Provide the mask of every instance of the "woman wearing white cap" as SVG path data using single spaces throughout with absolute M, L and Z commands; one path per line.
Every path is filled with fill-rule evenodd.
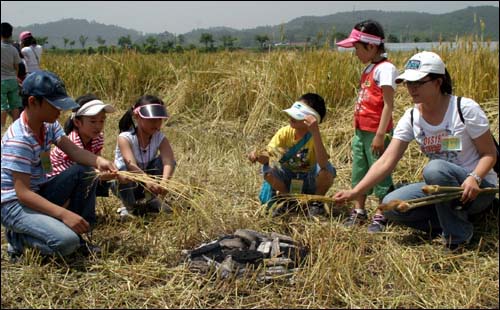
M 473 234 L 473 226 L 469 219 L 469 215 L 479 213 L 488 207 L 494 198 L 494 194 L 478 196 L 479 188 L 497 186 L 497 177 L 492 169 L 495 164 L 497 155 L 486 115 L 474 100 L 467 98 L 462 98 L 452 95 L 452 82 L 443 62 L 437 54 L 424 51 L 413 56 L 406 64 L 404 73 L 397 77 L 396 83 L 404 82 L 415 104 L 413 108 L 408 109 L 398 123 L 392 140 L 387 149 L 357 186 L 351 190 L 341 191 L 334 195 L 337 200 L 344 201 L 356 199 L 384 177 L 393 171 L 411 141 L 415 139 L 423 153 L 431 159 L 423 171 L 423 182 L 408 185 L 397 189 L 383 199 L 384 204 L 394 199 L 407 200 L 426 196 L 421 189 L 423 185 L 461 186 L 464 191 L 459 201 L 445 202 L 413 209 L 407 212 L 389 211 L 383 213 L 389 221 L 432 233 L 439 233 L 444 237 L 446 246 L 453 249 L 470 241 Z
M 92 94 L 87 94 L 79 97 L 75 100 L 79 107 L 72 110 L 74 111 L 64 125 L 64 130 L 69 139 L 76 145 L 97 155 L 100 155 L 104 145 L 104 137 L 103 130 L 106 117 L 106 113 L 111 113 L 115 111 L 115 108 L 109 104 L 105 104 L 96 96 Z M 52 172 L 46 175 L 51 178 L 59 174 L 75 164 L 68 156 L 67 154 L 57 147 L 51 149 L 50 157 L 52 168 Z M 107 183 L 99 183 L 97 189 L 97 196 L 108 196 L 108 188 Z M 101 180 L 107 179 L 105 175 Z

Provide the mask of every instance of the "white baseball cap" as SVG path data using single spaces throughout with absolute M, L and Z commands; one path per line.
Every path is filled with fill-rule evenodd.
M 421 79 L 430 73 L 441 74 L 445 75 L 445 67 L 444 63 L 438 54 L 432 52 L 425 51 L 418 53 L 411 57 L 406 64 L 404 73 L 398 76 L 395 81 L 398 84 L 404 81 L 416 81 Z
M 109 104 L 105 104 L 100 100 L 95 99 L 88 102 L 81 106 L 77 111 L 73 113 L 72 117 L 83 116 L 94 116 L 101 112 L 103 110 L 107 113 L 111 113 L 115 111 L 115 108 Z
M 319 114 L 313 109 L 306 104 L 302 102 L 295 102 L 290 108 L 283 110 L 282 111 L 286 113 L 291 117 L 297 120 L 304 120 L 306 115 L 312 115 L 316 118 L 318 123 L 319 123 L 321 119 Z

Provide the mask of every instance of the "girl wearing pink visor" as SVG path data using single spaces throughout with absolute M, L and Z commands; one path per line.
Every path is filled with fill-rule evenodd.
M 377 21 L 367 20 L 355 25 L 349 37 L 337 43 L 340 47 L 349 48 L 354 47 L 356 55 L 362 63 L 368 64 L 361 76 L 354 116 L 355 135 L 352 142 L 353 163 L 352 168 L 352 188 L 356 186 L 366 174 L 368 170 L 384 151 L 390 140 L 388 136 L 392 133 L 393 126 L 392 117 L 395 85 L 395 78 L 399 74 L 394 65 L 388 61 L 384 45 L 384 31 Z M 361 224 L 368 220 L 365 208 L 366 197 L 373 192 L 381 202 L 392 186 L 392 179 L 389 175 L 364 195 L 359 196 L 354 202 L 354 208 L 349 219 L 345 223 L 346 227 Z M 382 231 L 386 223 L 381 211 L 374 216 L 368 228 L 368 232 L 375 232 Z
M 115 162 L 119 170 L 123 170 L 162 176 L 164 180 L 170 179 L 174 173 L 176 162 L 172 148 L 168 140 L 160 130 L 164 120 L 169 117 L 162 100 L 155 96 L 146 95 L 139 98 L 133 106 L 121 118 L 119 124 L 120 133 L 118 137 L 115 153 Z M 124 184 L 113 184 L 112 189 L 122 201 L 122 205 L 117 211 L 120 215 L 120 219 L 124 220 L 130 217 L 130 212 L 141 214 L 148 211 L 156 212 L 163 211 L 169 211 L 169 207 L 159 200 L 156 196 L 163 193 L 163 189 L 155 184 L 139 184 L 135 182 L 131 182 Z

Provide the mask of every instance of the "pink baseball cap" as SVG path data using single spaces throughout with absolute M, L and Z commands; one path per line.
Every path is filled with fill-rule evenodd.
M 350 34 L 349 37 L 341 41 L 336 43 L 339 46 L 346 48 L 352 48 L 356 42 L 360 42 L 372 44 L 377 45 L 379 45 L 385 41 L 380 37 L 375 35 L 374 35 L 362 32 L 356 29 L 353 29 Z
M 19 40 L 22 41 L 27 38 L 30 37 L 32 37 L 32 33 L 29 31 L 23 31 L 25 32 L 21 32 L 19 36 Z

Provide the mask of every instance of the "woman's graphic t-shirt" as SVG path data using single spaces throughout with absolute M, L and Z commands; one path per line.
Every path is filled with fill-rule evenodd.
M 407 110 L 396 126 L 393 137 L 402 141 L 409 142 L 415 139 L 419 145 L 422 152 L 427 155 L 430 159 L 442 159 L 453 163 L 463 167 L 470 172 L 474 170 L 480 158 L 479 154 L 472 140 L 484 134 L 489 128 L 489 123 L 487 117 L 478 104 L 471 99 L 462 97 L 461 108 L 465 123 L 465 125 L 462 121 L 457 110 L 456 96 L 451 96 L 448 109 L 442 122 L 438 125 L 434 126 L 428 123 L 422 118 L 417 105 L 413 108 L 413 127 L 411 123 L 411 109 Z M 492 168 L 485 178 L 490 184 L 497 184 L 497 179 L 496 174 Z

